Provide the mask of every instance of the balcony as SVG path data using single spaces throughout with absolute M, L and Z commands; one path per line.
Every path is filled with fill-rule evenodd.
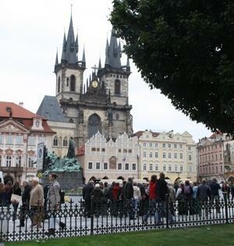
M 6 173 L 10 173 L 8 172 L 13 173 L 21 173 L 22 174 L 24 170 L 24 168 L 22 167 L 7 167 L 3 166 L 5 167 L 0 167 L 0 170 L 5 174 Z

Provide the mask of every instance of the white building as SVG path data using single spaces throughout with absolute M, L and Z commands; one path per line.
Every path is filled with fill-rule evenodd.
M 84 177 L 86 182 L 92 179 L 104 179 L 102 178 L 114 179 L 121 178 L 126 179 L 130 176 L 135 178 L 139 178 L 139 170 L 138 147 L 138 137 L 133 137 L 129 138 L 127 134 L 125 133 L 121 135 L 115 140 L 107 140 L 103 135 L 98 132 L 86 142 L 84 147 L 79 150 L 79 161 L 82 165 Z
M 43 149 L 38 152 L 38 144 L 42 143 L 51 148 L 52 142 L 52 136 L 56 133 L 48 126 L 47 120 L 27 110 L 21 106 L 11 102 L 0 102 L 0 171 L 3 171 L 4 180 L 10 180 L 13 182 L 17 181 L 21 183 L 22 180 L 31 178 L 37 174 L 37 165 L 40 159 L 42 166 L 43 153 Z

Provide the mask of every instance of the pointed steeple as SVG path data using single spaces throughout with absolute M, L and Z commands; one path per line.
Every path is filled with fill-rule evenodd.
M 69 28 L 68 30 L 67 39 L 65 33 L 64 36 L 63 43 L 62 58 L 61 60 L 66 62 L 70 64 L 76 64 L 78 61 L 77 55 L 78 51 L 78 33 L 75 40 L 75 38 L 73 26 L 73 22 L 72 15 L 71 13 Z
M 82 62 L 82 67 L 86 68 L 86 58 L 85 51 L 85 47 L 83 47 L 83 51 Z
M 66 45 L 67 41 L 66 40 L 66 35 L 64 31 L 63 45 L 62 54 L 61 60 L 65 60 L 66 54 Z
M 77 54 L 79 49 L 78 36 L 78 30 L 77 32 L 75 44 L 76 52 Z
M 110 65 L 109 62 L 109 47 L 108 38 L 106 41 L 106 54 L 105 65 Z
M 73 22 L 72 17 L 71 15 L 69 29 L 67 39 L 67 44 L 66 57 L 66 61 L 71 64 L 73 64 L 77 63 L 78 59 L 77 60 L 77 55 L 76 55 L 78 47 L 76 47 L 76 43 L 74 33 L 73 26 Z
M 110 45 L 109 46 L 107 41 L 106 56 L 106 60 L 105 64 L 111 66 L 113 68 L 120 69 L 121 67 L 121 49 L 120 42 L 118 45 L 118 41 L 116 35 L 115 37 L 115 33 L 114 29 L 112 29 L 110 41 Z
M 99 58 L 99 62 L 98 69 L 100 70 L 102 68 L 101 65 L 101 58 Z
M 55 66 L 58 65 L 58 49 L 57 49 L 55 62 Z

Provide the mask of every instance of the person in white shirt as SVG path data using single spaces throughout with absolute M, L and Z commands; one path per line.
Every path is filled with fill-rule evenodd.
M 137 183 L 134 183 L 133 186 L 133 204 L 134 214 L 138 213 L 136 214 L 138 214 L 140 205 L 141 198 L 142 200 L 140 188 L 138 187 Z

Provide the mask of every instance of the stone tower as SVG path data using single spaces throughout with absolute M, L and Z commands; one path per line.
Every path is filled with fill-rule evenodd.
M 85 52 L 83 49 L 82 59 L 78 61 L 78 35 L 74 36 L 73 21 L 71 16 L 68 34 L 64 34 L 61 60 L 59 63 L 58 54 L 56 56 L 55 66 L 56 82 L 56 97 L 59 103 L 63 113 L 68 119 L 69 122 L 76 124 L 75 134 L 74 139 L 78 147 L 85 143 L 91 137 L 98 132 L 102 134 L 108 139 L 116 139 L 120 134 L 126 132 L 129 136 L 133 134 L 132 123 L 132 116 L 130 113 L 132 107 L 128 102 L 128 86 L 128 78 L 130 74 L 130 68 L 128 59 L 126 66 L 121 66 L 121 46 L 114 34 L 114 30 L 112 30 L 110 41 L 107 40 L 106 47 L 105 65 L 102 67 L 100 59 L 98 68 L 95 68 L 89 78 L 84 83 L 84 72 L 86 68 Z

